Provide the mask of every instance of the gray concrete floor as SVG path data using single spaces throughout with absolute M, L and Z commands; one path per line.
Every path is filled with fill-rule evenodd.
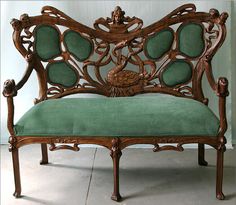
M 39 145 L 34 145 L 26 146 L 20 149 L 20 162 L 23 198 L 15 199 L 12 195 L 14 188 L 13 174 L 11 156 L 6 145 L 1 145 L 1 205 L 36 205 L 40 204 L 49 205 L 111 205 L 115 204 L 130 205 L 144 205 L 163 204 L 168 205 L 173 204 L 178 205 L 215 205 L 219 204 L 230 205 L 236 205 L 236 150 L 227 150 L 225 157 L 224 182 L 224 192 L 226 196 L 226 201 L 218 201 L 215 197 L 215 167 L 216 151 L 211 149 L 206 151 L 206 158 L 209 164 L 209 167 L 200 167 L 197 163 L 197 150 L 190 150 L 188 149 L 181 153 L 172 151 L 153 153 L 151 149 L 125 149 L 121 158 L 120 171 L 120 188 L 123 201 L 119 203 L 110 200 L 113 187 L 112 162 L 107 149 L 99 148 L 83 148 L 78 152 L 73 152 L 68 150 L 64 151 L 49 152 L 49 156 L 50 164 L 42 166 L 39 162 L 41 155 Z

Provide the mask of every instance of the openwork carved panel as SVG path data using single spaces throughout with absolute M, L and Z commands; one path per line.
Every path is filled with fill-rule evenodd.
M 209 13 L 197 12 L 194 4 L 187 4 L 178 8 L 160 20 L 144 28 L 142 19 L 126 16 L 124 11 L 120 7 L 116 7 L 110 17 L 97 19 L 94 24 L 94 29 L 77 22 L 55 8 L 48 6 L 42 8 L 42 16 L 29 17 L 26 13 L 19 20 L 13 19 L 12 24 L 14 31 L 14 39 L 16 46 L 24 57 L 33 59 L 29 63 L 28 70 L 34 68 L 38 73 L 40 92 L 37 102 L 50 98 L 56 98 L 76 93 L 95 93 L 107 96 L 131 96 L 139 93 L 154 92 L 168 93 L 173 95 L 193 98 L 206 103 L 201 86 L 202 76 L 205 70 L 210 83 L 213 79 L 211 68 L 211 60 L 217 50 L 221 45 L 225 37 L 225 28 L 224 24 L 227 17 L 226 13 L 219 14 L 217 10 L 211 9 Z M 23 80 L 27 80 L 27 75 Z

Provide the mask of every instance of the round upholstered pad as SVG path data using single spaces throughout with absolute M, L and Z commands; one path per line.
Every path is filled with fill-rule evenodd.
M 192 67 L 191 63 L 187 62 L 186 60 L 182 60 L 178 59 L 178 60 L 171 61 L 164 69 L 164 70 L 161 75 L 161 78 L 163 82 L 166 86 L 173 87 L 177 85 L 187 83 L 192 77 Z
M 144 45 L 144 50 L 147 57 L 154 60 L 158 60 L 159 59 L 170 50 L 173 43 L 174 37 L 173 30 L 169 28 L 162 30 L 148 37 Z
M 54 58 L 60 55 L 61 54 L 60 43 L 60 34 L 59 34 L 57 29 L 52 26 L 46 25 L 39 25 L 41 26 L 37 26 L 34 31 L 35 41 L 34 47 L 37 54 L 41 59 L 41 60 L 46 61 Z
M 79 61 L 83 61 L 89 58 L 93 51 L 93 43 L 87 38 L 83 36 L 79 33 L 71 30 L 67 30 L 64 34 L 64 43 L 68 51 Z
M 75 86 L 78 80 L 78 73 L 75 69 L 74 67 L 67 62 L 63 61 L 59 61 L 57 62 L 49 63 L 46 69 L 47 69 L 47 73 L 48 81 L 53 84 L 59 85 L 63 87 L 67 88 Z
M 183 24 L 179 27 L 178 32 L 178 41 L 179 51 L 185 55 L 192 58 L 199 57 L 203 52 L 205 48 L 205 44 L 203 36 L 204 36 L 204 32 L 202 24 L 194 23 L 189 23 L 187 24 Z

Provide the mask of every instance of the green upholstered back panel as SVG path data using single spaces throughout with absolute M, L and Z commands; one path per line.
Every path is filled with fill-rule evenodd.
M 158 32 L 151 36 L 149 36 L 145 42 L 144 47 L 144 51 L 145 51 L 148 58 L 155 60 L 160 59 L 163 55 L 169 51 L 173 43 L 174 37 L 173 31 L 170 29 L 165 29 Z
M 42 61 L 47 61 L 48 63 L 46 67 L 47 75 L 47 79 L 50 84 L 58 86 L 65 88 L 70 88 L 76 85 L 80 77 L 78 70 L 71 63 L 67 57 L 63 56 L 65 52 L 70 55 L 73 55 L 78 61 L 82 62 L 90 57 L 93 51 L 93 45 L 92 41 L 87 38 L 83 36 L 79 33 L 69 29 L 63 33 L 62 38 L 58 28 L 53 26 L 42 24 L 44 25 L 37 26 L 34 31 L 35 41 L 34 45 L 35 51 Z M 65 47 L 65 51 L 61 51 L 61 38 L 63 39 L 63 43 Z M 55 59 L 57 57 L 63 57 L 63 60 L 59 60 Z
M 163 56 L 167 56 L 167 63 L 163 63 L 164 66 L 161 68 L 161 72 L 160 79 L 163 84 L 168 87 L 174 87 L 189 83 L 192 78 L 193 67 L 192 60 L 196 60 L 202 55 L 205 50 L 205 45 L 204 28 L 202 24 L 194 22 L 188 23 L 182 23 L 175 31 L 171 28 L 166 28 L 148 36 L 144 43 L 144 52 L 147 58 L 151 60 L 157 61 L 161 61 Z M 169 63 L 168 61 L 169 56 Z M 176 36 L 176 42 L 175 39 Z
M 161 69 L 160 76 L 160 82 L 167 87 L 177 87 L 183 84 L 189 83 L 192 78 L 193 66 L 191 60 L 201 56 L 205 49 L 204 30 L 202 23 L 191 22 L 189 23 L 182 23 L 176 30 L 171 27 L 168 27 L 153 33 L 146 37 L 143 47 L 146 57 L 153 61 L 161 61 L 163 57 L 169 55 L 170 59 Z M 87 37 L 80 33 L 69 29 L 64 32 L 61 38 L 60 35 L 61 35 L 55 27 L 47 25 L 36 26 L 35 33 L 35 49 L 38 55 L 43 61 L 47 61 L 61 55 L 62 53 L 60 45 L 60 38 L 65 47 L 65 52 L 74 57 L 78 61 L 82 62 L 88 59 L 93 52 L 94 48 L 93 41 Z M 70 88 L 74 86 L 78 83 L 80 76 L 77 68 L 72 65 L 70 61 L 63 56 L 64 60 L 55 60 L 47 65 L 47 74 L 48 82 L 53 85 L 60 86 L 64 88 Z M 176 54 L 177 53 L 181 58 L 177 57 Z
M 46 69 L 47 69 L 47 77 L 50 83 L 58 85 L 60 85 L 63 87 L 67 88 L 75 86 L 75 85 L 78 80 L 78 74 L 76 70 L 68 63 L 64 61 L 59 61 L 57 62 L 49 63 Z
M 57 30 L 57 29 L 52 26 L 46 25 L 39 25 L 41 26 L 37 26 L 34 31 L 35 33 L 35 48 L 36 52 L 41 59 L 41 60 L 46 61 L 58 56 L 59 55 L 61 54 L 60 41 L 60 36 Z
M 195 58 L 196 57 L 200 56 L 203 52 L 205 48 L 205 44 L 203 36 L 204 32 L 202 25 L 195 23 L 189 23 L 187 24 L 183 24 L 179 27 L 178 34 L 178 39 L 179 51 L 189 57 Z
M 179 136 L 199 136 L 216 136 L 219 128 L 219 120 L 207 106 L 199 102 L 192 99 L 187 99 L 160 94 L 156 96 L 134 97 L 100 98 L 70 98 L 51 100 L 47 100 L 34 106 L 16 123 L 15 127 L 16 135 L 21 136 L 27 135 L 32 136 L 108 136 L 132 136 L 136 137 L 141 136 L 168 136 L 172 135 Z
M 161 78 L 165 85 L 170 86 L 168 87 L 173 87 L 179 84 L 188 82 L 192 77 L 192 65 L 188 62 L 184 60 L 175 60 L 173 61 L 172 61 L 167 65 L 162 73 Z
M 89 58 L 93 51 L 93 45 L 91 41 L 87 38 L 83 37 L 80 33 L 70 30 L 69 30 L 64 33 L 64 43 L 68 51 L 79 61 L 83 61 Z

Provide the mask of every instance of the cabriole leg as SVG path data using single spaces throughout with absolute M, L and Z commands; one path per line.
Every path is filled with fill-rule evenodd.
M 224 200 L 225 198 L 225 197 L 222 191 L 223 175 L 223 162 L 224 156 L 225 146 L 221 147 L 218 151 L 217 149 L 217 165 L 216 182 L 216 198 L 220 200 Z
M 12 150 L 12 155 L 13 165 L 14 175 L 15 187 L 15 191 L 13 195 L 17 198 L 21 196 L 21 187 L 20 174 L 19 159 L 18 152 L 18 148 L 16 148 Z
M 207 166 L 208 164 L 206 160 L 205 162 L 205 145 L 204 144 L 200 144 L 199 142 L 198 147 L 198 164 L 201 166 Z
M 113 193 L 111 197 L 112 200 L 116 201 L 120 201 L 122 198 L 119 191 L 119 161 L 122 154 L 121 150 L 119 148 L 118 143 L 118 139 L 113 139 L 113 146 L 111 151 L 111 155 L 113 162 L 113 167 L 114 183 L 114 189 Z
M 48 157 L 47 144 L 42 143 L 41 146 L 42 156 L 42 160 L 40 162 L 41 165 L 48 164 Z

